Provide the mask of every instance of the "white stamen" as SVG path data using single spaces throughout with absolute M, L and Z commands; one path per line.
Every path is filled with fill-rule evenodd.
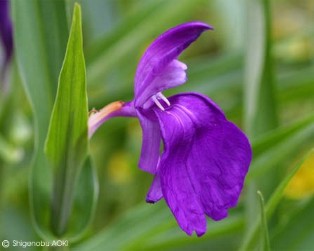
M 158 100 L 157 97 L 157 95 L 153 95 L 152 98 L 152 99 L 157 106 L 163 111 L 165 111 L 165 109 L 164 108 Z
M 158 92 L 156 96 L 161 99 L 169 106 L 170 106 L 170 103 L 168 99 L 160 92 L 159 93 Z

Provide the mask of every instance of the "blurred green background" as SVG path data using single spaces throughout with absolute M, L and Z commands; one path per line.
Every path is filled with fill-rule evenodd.
M 314 2 L 309 0 L 104 0 L 81 0 L 83 33 L 89 108 L 99 109 L 109 103 L 118 100 L 128 101 L 132 99 L 134 74 L 141 55 L 154 38 L 169 28 L 183 22 L 198 20 L 214 25 L 214 31 L 206 32 L 179 57 L 188 65 L 188 84 L 165 92 L 165 96 L 184 91 L 196 91 L 206 94 L 223 108 L 227 117 L 248 133 L 254 152 L 253 160 L 238 207 L 230 210 L 230 217 L 218 223 L 208 219 L 208 231 L 202 238 L 188 237 L 179 228 L 164 201 L 151 205 L 145 203 L 145 197 L 153 177 L 137 168 L 141 145 L 141 127 L 136 119 L 117 118 L 106 122 L 95 134 L 90 142 L 90 154 L 97 171 L 99 190 L 95 213 L 86 231 L 65 250 L 194 250 L 268 250 L 268 236 L 271 250 L 314 250 L 314 200 L 312 196 L 314 189 L 314 156 L 307 154 L 314 145 Z M 29 186 L 37 137 L 47 131 L 40 132 L 40 116 L 49 117 L 57 86 L 57 80 L 66 47 L 74 1 L 32 0 L 15 0 L 11 2 L 16 53 L 10 67 L 8 82 L 9 90 L 0 94 L 0 239 L 29 241 L 42 239 L 33 223 L 30 196 L 35 196 Z M 25 81 L 37 88 L 39 97 L 43 94 L 40 87 L 46 80 L 51 82 L 51 100 L 41 99 L 36 121 L 31 103 L 32 93 L 25 91 Z M 292 175 L 299 167 L 298 182 L 309 186 L 290 184 L 289 190 L 285 190 Z M 265 207 L 260 207 L 257 190 L 261 191 L 265 200 Z M 308 168 L 301 173 L 302 161 L 308 155 Z M 27 57 L 31 65 L 23 66 L 23 55 Z M 26 250 L 21 247 L 13 247 L 7 250 Z M 262 215 L 266 215 L 266 223 L 260 220 Z M 27 250 L 38 250 L 34 247 Z

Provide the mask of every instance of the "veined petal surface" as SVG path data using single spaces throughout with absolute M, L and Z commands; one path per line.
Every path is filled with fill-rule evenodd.
M 219 220 L 226 217 L 230 207 L 234 207 L 237 203 L 251 159 L 252 154 L 250 145 L 245 135 L 232 123 L 227 120 L 219 107 L 208 98 L 202 95 L 194 93 L 187 93 L 170 97 L 171 106 L 164 111 L 153 107 L 160 124 L 164 146 L 164 151 L 161 157 L 158 170 L 162 192 L 165 199 L 181 228 L 190 236 L 194 231 L 200 236 L 206 232 L 206 225 L 205 214 L 215 220 Z

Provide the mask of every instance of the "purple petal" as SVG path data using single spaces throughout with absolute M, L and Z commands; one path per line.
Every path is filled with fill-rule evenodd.
M 9 6 L 9 1 L 5 0 L 1 0 L 0 3 L 0 35 L 5 51 L 5 65 L 10 59 L 12 54 L 13 48 L 12 28 L 12 25 L 9 13 L 10 13 Z
M 144 93 L 141 93 L 141 97 L 150 97 L 152 93 L 156 93 L 155 94 L 162 91 L 163 90 L 184 84 L 187 80 L 186 73 L 187 66 L 183 63 L 177 60 L 172 60 L 165 68 L 153 81 L 145 90 Z M 150 107 L 150 106 L 155 103 L 148 101 L 143 106 L 144 109 L 146 109 Z
M 182 24 L 171 29 L 162 34 L 151 44 L 142 57 L 138 66 L 135 78 L 135 106 L 138 107 L 142 106 L 146 101 L 149 98 L 157 92 L 176 85 L 173 81 L 171 84 L 167 83 L 161 86 L 159 81 L 155 82 L 154 80 L 163 74 L 163 70 L 169 70 L 169 63 L 173 62 L 181 53 L 184 50 L 194 41 L 199 37 L 201 33 L 208 29 L 212 29 L 212 27 L 202 22 L 191 22 Z M 176 84 L 182 84 L 181 80 Z M 181 69 L 180 76 L 182 73 Z
M 170 143 L 168 150 L 166 149 L 161 159 L 159 173 L 162 192 L 167 203 L 182 230 L 186 232 L 189 236 L 195 231 L 199 237 L 206 232 L 206 219 L 203 208 L 197 194 L 195 193 L 186 164 L 186 160 L 183 156 L 189 156 L 189 151 L 188 147 L 184 147 L 177 143 L 173 145 Z M 168 122 L 171 122 L 169 123 L 173 124 L 173 120 Z M 186 134 L 182 137 L 188 137 Z M 183 145 L 186 141 L 182 141 Z M 180 128 L 177 127 L 175 130 Z
M 153 181 L 149 191 L 146 198 L 146 202 L 151 203 L 155 203 L 160 200 L 163 196 L 160 183 L 160 176 L 157 174 L 156 174 Z
M 160 155 L 159 152 L 160 151 L 161 137 L 160 128 L 157 120 L 152 109 L 151 111 L 142 109 L 138 109 L 137 112 L 140 122 L 142 129 L 142 145 L 140 159 L 139 163 L 139 167 L 143 170 L 150 173 L 155 174 Z
M 194 231 L 201 236 L 206 230 L 205 214 L 215 220 L 219 220 L 227 216 L 229 207 L 234 207 L 237 203 L 251 159 L 251 147 L 245 135 L 233 124 L 227 120 L 219 107 L 206 97 L 195 93 L 175 95 L 169 99 L 171 105 L 164 112 L 155 107 L 154 110 L 160 123 L 164 145 L 164 152 L 160 161 L 159 170 L 161 186 L 164 197 L 182 229 L 189 235 Z

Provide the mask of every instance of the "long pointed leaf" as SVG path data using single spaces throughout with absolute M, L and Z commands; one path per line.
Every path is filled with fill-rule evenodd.
M 76 4 L 74 10 L 71 29 L 66 51 L 64 62 L 60 74 L 57 95 L 52 114 L 45 149 L 46 155 L 52 166 L 54 174 L 52 210 L 52 225 L 54 232 L 58 235 L 64 234 L 67 229 L 68 222 L 71 212 L 74 195 L 75 184 L 86 157 L 88 149 L 87 125 L 88 115 L 87 97 L 86 93 L 85 64 L 83 49 L 81 18 L 81 11 L 79 5 Z
M 249 13 L 248 28 L 248 47 L 247 51 L 245 72 L 246 78 L 245 95 L 246 107 L 246 125 L 249 135 L 254 136 L 258 135 L 276 127 L 278 122 L 274 89 L 274 77 L 273 62 L 271 54 L 271 23 L 270 4 L 269 0 L 256 0 L 248 2 Z
M 52 176 L 45 158 L 43 150 L 54 98 L 56 92 L 58 75 L 60 70 L 64 53 L 68 31 L 66 20 L 65 5 L 63 1 L 47 1 L 29 0 L 27 1 L 11 0 L 12 13 L 12 17 L 14 25 L 14 36 L 15 50 L 18 66 L 23 82 L 25 88 L 33 108 L 35 131 L 35 145 L 32 170 L 30 180 L 30 195 L 31 213 L 34 225 L 38 233 L 45 239 L 49 234 L 49 224 L 46 213 L 49 209 L 50 205 L 49 194 L 52 181 Z
M 270 251 L 270 243 L 268 229 L 266 216 L 264 204 L 264 199 L 262 194 L 259 190 L 257 193 L 259 198 L 261 215 L 261 223 L 262 241 L 263 250 L 266 251 Z

